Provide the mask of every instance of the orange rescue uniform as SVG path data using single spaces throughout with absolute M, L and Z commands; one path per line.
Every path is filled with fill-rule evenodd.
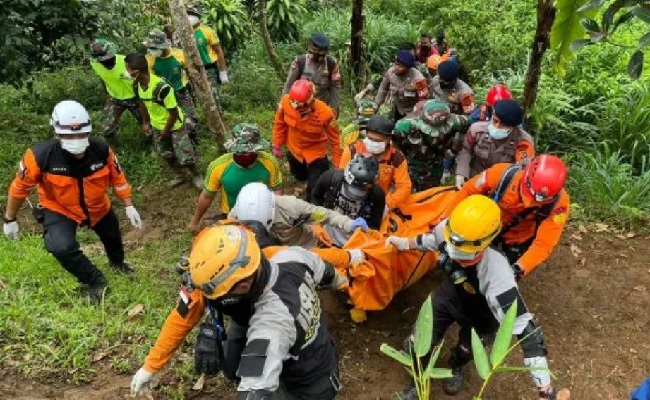
M 533 238 L 532 244 L 517 262 L 524 270 L 524 275 L 527 275 L 548 258 L 559 241 L 569 215 L 570 201 L 569 194 L 563 189 L 548 216 L 538 224 L 536 220 L 536 212 L 531 212 L 519 223 L 500 236 L 504 244 L 521 244 Z M 497 188 L 505 171 L 512 164 L 500 163 L 488 169 L 466 182 L 445 211 L 445 215 L 449 215 L 455 206 L 464 199 L 474 194 L 493 195 Z M 498 203 L 502 212 L 502 225 L 506 228 L 513 219 L 527 208 L 531 207 L 540 208 L 545 204 L 533 201 L 524 203 L 520 189 L 520 183 L 526 173 L 522 170 L 515 174 Z
M 273 128 L 272 145 L 278 146 L 286 145 L 291 154 L 300 162 L 304 161 L 308 164 L 318 159 L 327 157 L 328 142 L 332 155 L 332 161 L 334 165 L 339 165 L 341 156 L 340 139 L 340 130 L 334 113 L 330 107 L 316 98 L 310 105 L 312 111 L 303 117 L 299 112 L 291 106 L 288 95 L 284 95 L 281 101 L 281 105 L 276 112 Z
M 43 166 L 48 169 L 43 172 L 35 154 L 45 148 L 41 144 L 27 150 L 20 164 L 20 168 L 10 187 L 9 196 L 19 199 L 27 198 L 34 186 L 38 187 L 39 202 L 44 208 L 63 215 L 80 224 L 86 222 L 92 227 L 108 213 L 111 207 L 111 203 L 107 193 L 108 186 L 112 186 L 116 195 L 122 199 L 131 197 L 131 188 L 112 150 L 108 148 L 108 157 L 104 160 L 98 160 L 97 164 L 90 165 L 91 170 L 96 167 L 98 169 L 82 179 L 82 185 L 78 179 L 63 172 L 60 174 L 56 172 L 57 165 Z M 45 163 L 48 157 L 43 157 Z
M 379 170 L 378 185 L 383 189 L 386 194 L 386 204 L 389 209 L 393 209 L 402 205 L 411 194 L 412 184 L 408 171 L 407 161 L 402 152 L 392 144 L 379 161 Z M 339 165 L 339 169 L 344 169 L 350 161 L 353 156 L 358 153 L 365 154 L 369 154 L 362 140 L 360 140 L 345 149 Z

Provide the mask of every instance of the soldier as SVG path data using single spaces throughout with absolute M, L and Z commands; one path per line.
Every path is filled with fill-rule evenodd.
M 153 136 L 154 143 L 157 150 L 173 169 L 176 170 L 175 160 L 192 174 L 192 182 L 197 189 L 203 189 L 203 178 L 197 167 L 199 156 L 196 146 L 190 137 L 185 122 L 185 114 L 177 103 L 173 88 L 162 78 L 149 72 L 148 64 L 144 55 L 133 53 L 126 56 L 127 69 L 134 80 L 135 92 L 139 99 L 141 112 L 144 117 L 142 128 L 147 136 Z M 169 185 L 174 185 L 183 180 L 178 179 L 174 180 Z
M 460 70 L 458 64 L 454 61 L 449 60 L 439 64 L 438 69 L 438 75 L 432 79 L 429 89 L 429 98 L 447 102 L 452 113 L 457 114 L 469 115 L 474 111 L 475 105 L 472 89 L 463 81 L 459 79 Z
M 108 284 L 105 276 L 88 258 L 82 251 L 76 239 L 76 229 L 83 226 L 96 232 L 104 246 L 111 267 L 120 272 L 131 275 L 135 272 L 124 260 L 124 249 L 118 220 L 106 191 L 110 185 L 126 207 L 126 214 L 134 228 L 141 228 L 141 219 L 131 200 L 131 187 L 111 148 L 103 140 L 91 137 L 92 126 L 90 118 L 84 107 L 76 101 L 66 100 L 57 104 L 52 112 L 51 123 L 56 138 L 40 143 L 28 149 L 20 163 L 20 168 L 10 187 L 4 218 L 4 234 L 11 239 L 18 239 L 19 230 L 17 215 L 19 209 L 34 187 L 38 188 L 39 203 L 37 220 L 43 224 L 45 247 L 69 273 L 75 276 L 81 285 L 81 290 L 90 302 L 101 302 Z
M 287 79 L 284 85 L 282 95 L 288 94 L 294 82 L 300 79 L 311 81 L 315 87 L 315 98 L 324 102 L 333 110 L 337 119 L 339 115 L 339 91 L 341 87 L 341 75 L 338 61 L 327 54 L 330 46 L 330 40 L 324 33 L 316 32 L 311 35 L 307 54 L 296 57 L 292 63 L 290 69 Z
M 235 125 L 233 138 L 226 142 L 224 146 L 228 152 L 210 163 L 207 172 L 203 190 L 198 199 L 195 211 L 189 226 L 190 231 L 197 235 L 199 228 L 199 222 L 214 200 L 219 191 L 221 198 L 221 205 L 220 210 L 221 216 L 225 217 L 235 204 L 238 194 L 245 185 L 252 182 L 262 182 L 274 190 L 280 190 L 282 183 L 282 170 L 276 159 L 267 150 L 270 144 L 261 137 L 261 133 L 257 125 L 244 123 Z
M 341 146 L 344 148 L 352 144 L 358 140 L 360 135 L 365 137 L 368 122 L 370 117 L 376 114 L 377 106 L 373 101 L 366 99 L 361 99 L 358 103 L 356 117 L 351 123 L 342 130 L 341 135 Z
M 108 138 L 112 138 L 116 136 L 120 117 L 126 109 L 134 116 L 141 126 L 143 120 L 133 88 L 133 82 L 126 69 L 125 56 L 117 53 L 116 45 L 104 39 L 97 39 L 90 45 L 90 50 L 92 59 L 90 63 L 92 69 L 101 79 L 105 90 L 108 95 L 106 101 L 103 111 L 103 120 L 101 128 L 103 134 Z
M 445 102 L 434 100 L 426 100 L 420 109 L 419 104 L 415 109 L 419 116 L 398 121 L 395 130 L 395 134 L 400 137 L 400 146 L 407 156 L 410 177 L 416 191 L 420 191 L 443 184 L 451 183 L 451 173 L 456 155 L 461 147 L 464 133 L 467 127 L 467 117 L 459 115 L 451 114 L 449 108 Z
M 186 116 L 186 124 L 191 136 L 195 136 L 195 131 L 198 121 L 198 117 L 195 111 L 190 92 L 188 88 L 189 83 L 186 72 L 187 68 L 187 64 L 183 51 L 172 47 L 165 33 L 159 30 L 154 30 L 150 32 L 148 37 L 143 43 L 147 48 L 147 60 L 149 65 L 150 71 L 166 80 L 174 90 L 177 102 L 182 109 Z
M 393 105 L 390 117 L 394 122 L 402 118 L 412 111 L 415 104 L 420 100 L 427 99 L 427 86 L 425 77 L 415 67 L 415 58 L 411 51 L 405 50 L 401 50 L 397 52 L 394 64 L 384 75 L 374 100 L 378 107 L 382 105 L 389 94 L 393 101 Z
M 456 186 L 460 189 L 466 180 L 480 173 L 498 163 L 524 163 L 535 156 L 535 150 L 533 138 L 520 126 L 523 120 L 523 111 L 519 103 L 514 100 L 501 100 L 494 105 L 490 122 L 480 121 L 471 125 L 464 139 L 462 148 L 458 157 L 456 172 Z
M 189 5 L 187 9 L 189 23 L 193 27 L 196 44 L 200 57 L 211 85 L 212 92 L 218 107 L 220 104 L 220 85 L 229 82 L 227 68 L 224 54 L 219 39 L 214 30 L 202 24 L 201 23 L 202 12 L 197 6 Z

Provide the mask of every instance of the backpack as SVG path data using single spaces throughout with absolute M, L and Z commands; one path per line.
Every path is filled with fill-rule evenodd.
M 327 68 L 330 81 L 332 80 L 332 74 L 333 70 L 336 65 L 336 62 L 334 58 L 328 55 L 326 58 L 326 68 Z M 298 67 L 299 73 L 298 77 L 300 78 L 303 74 L 306 64 L 306 55 L 301 55 L 296 58 L 296 60 Z
M 559 195 L 552 203 L 546 204 L 540 207 L 533 207 L 524 209 L 521 213 L 517 214 L 507 225 L 503 227 L 499 235 L 500 238 L 511 229 L 525 220 L 531 213 L 536 212 L 535 218 L 536 224 L 536 232 L 540 223 L 547 218 L 555 207 L 559 199 Z M 506 170 L 502 176 L 494 192 L 490 194 L 490 195 L 497 205 L 505 193 L 516 173 L 522 170 L 523 166 L 520 164 L 511 164 Z

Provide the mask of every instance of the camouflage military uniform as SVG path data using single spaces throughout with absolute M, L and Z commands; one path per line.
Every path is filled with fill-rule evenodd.
M 199 160 L 199 154 L 197 149 L 190 137 L 188 130 L 185 124 L 180 129 L 170 132 L 167 138 L 161 138 L 162 131 L 152 128 L 154 144 L 156 149 L 166 161 L 176 159 L 180 166 L 189 166 L 197 164 Z
M 460 150 L 465 132 L 468 126 L 468 117 L 460 115 L 450 114 L 449 109 L 444 103 L 429 99 L 422 108 L 422 113 L 418 116 L 399 120 L 395 127 L 395 136 L 400 138 L 401 148 L 407 159 L 411 180 L 413 184 L 414 191 L 420 191 L 440 185 L 443 171 L 451 171 L 456 155 Z
M 128 110 L 141 126 L 143 119 L 140 113 L 139 102 L 135 97 L 131 99 L 121 100 L 116 99 L 110 96 L 108 96 L 102 112 L 102 119 L 101 130 L 106 137 L 111 138 L 116 136 L 119 128 L 119 120 L 124 111 Z
M 256 124 L 240 123 L 234 127 L 234 134 L 232 138 L 225 142 L 224 147 L 227 151 L 234 153 L 241 153 L 256 152 L 266 150 L 270 147 L 270 143 L 261 137 L 261 133 L 259 128 Z

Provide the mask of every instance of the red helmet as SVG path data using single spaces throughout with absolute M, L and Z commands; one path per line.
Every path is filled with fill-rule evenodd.
M 492 87 L 488 92 L 486 98 L 486 105 L 490 107 L 494 106 L 495 103 L 502 100 L 509 100 L 514 98 L 508 88 L 504 85 L 499 83 Z
M 295 108 L 303 107 L 309 104 L 313 101 L 315 89 L 313 83 L 305 79 L 295 80 L 289 92 L 289 98 L 291 105 Z
M 548 202 L 555 199 L 564 187 L 567 177 L 567 170 L 566 166 L 562 160 L 554 155 L 544 154 L 534 158 L 526 165 L 524 175 L 521 182 L 523 192 L 538 202 Z

